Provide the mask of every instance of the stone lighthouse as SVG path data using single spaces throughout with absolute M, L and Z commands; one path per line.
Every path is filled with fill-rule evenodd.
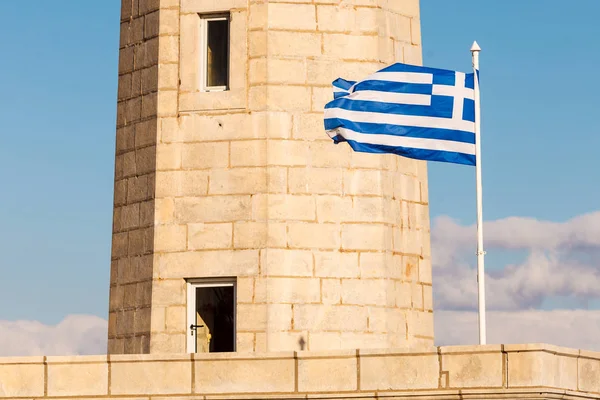
M 421 64 L 419 0 L 122 0 L 108 350 L 110 354 L 149 353 L 271 352 L 276 351 L 432 347 L 433 327 L 427 174 L 426 163 L 396 156 L 355 153 L 346 145 L 334 145 L 323 130 L 323 107 L 333 96 L 330 82 L 339 77 L 358 80 L 393 62 Z

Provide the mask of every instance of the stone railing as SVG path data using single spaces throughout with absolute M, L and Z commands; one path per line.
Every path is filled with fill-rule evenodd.
M 0 398 L 112 398 L 142 396 L 146 398 L 208 399 L 269 398 L 302 399 L 399 398 L 455 399 L 470 398 L 600 398 L 600 354 L 546 345 L 503 345 L 438 347 L 420 351 L 380 350 L 336 351 L 332 352 L 232 353 L 198 355 L 142 355 L 0 358 Z

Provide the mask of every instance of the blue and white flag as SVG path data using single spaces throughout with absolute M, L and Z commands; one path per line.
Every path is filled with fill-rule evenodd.
M 355 151 L 373 153 L 391 153 L 416 159 L 472 165 L 476 164 L 475 147 L 475 129 L 474 74 L 397 63 L 379 71 L 359 82 L 348 81 L 340 78 L 333 82 L 334 99 L 325 106 L 325 130 L 335 143 L 347 142 Z

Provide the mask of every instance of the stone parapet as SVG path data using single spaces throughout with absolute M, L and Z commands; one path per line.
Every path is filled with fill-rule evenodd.
M 564 348 L 542 344 L 500 345 L 434 347 L 420 351 L 406 351 L 397 349 L 373 350 L 343 350 L 324 352 L 238 353 L 222 353 L 186 355 L 128 355 L 53 357 L 0 358 L 0 399 L 29 398 L 120 398 L 125 397 L 195 399 L 263 399 L 267 398 L 294 399 L 412 398 L 416 399 L 563 398 L 600 398 L 600 353 Z

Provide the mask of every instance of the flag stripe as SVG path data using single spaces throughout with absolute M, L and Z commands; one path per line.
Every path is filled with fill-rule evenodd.
M 379 81 L 402 82 L 406 83 L 427 84 L 433 84 L 433 75 L 429 73 L 409 72 L 385 72 L 377 72 L 369 76 L 362 81 Z
M 363 123 L 335 118 L 325 119 L 325 130 L 333 130 L 341 126 L 352 131 L 367 134 L 379 135 L 377 134 L 433 139 L 450 140 L 465 143 L 475 144 L 475 136 L 473 132 L 451 130 L 431 128 L 424 128 L 409 126 L 394 125 L 379 123 Z
M 389 103 L 371 100 L 371 101 L 356 100 L 347 95 L 334 100 L 327 105 L 326 108 L 338 108 L 352 111 L 381 113 L 395 115 L 433 117 L 437 117 L 441 119 L 448 119 L 452 118 L 452 99 L 447 97 L 439 96 L 432 99 L 437 105 L 447 103 L 446 111 L 443 115 L 432 106 L 424 105 Z
M 475 155 L 446 151 L 432 150 L 428 150 L 412 148 L 362 143 L 352 140 L 346 140 L 343 136 L 338 136 L 333 138 L 335 142 L 347 142 L 354 151 L 369 153 L 390 153 L 409 158 L 433 161 L 446 162 L 473 166 L 477 163 Z
M 396 82 L 378 81 L 366 80 L 358 83 L 351 88 L 348 92 L 371 91 L 405 93 L 425 94 L 432 95 L 433 85 L 429 84 L 408 83 L 402 82 Z
M 345 90 L 349 90 L 352 86 L 356 84 L 356 82 L 354 81 L 349 81 L 339 78 L 333 82 L 333 86 Z
M 325 119 L 329 119 L 338 118 L 342 120 L 348 120 L 356 122 L 375 123 L 382 123 L 394 125 L 419 127 L 424 128 L 435 128 L 459 131 L 474 132 L 474 122 L 450 119 L 446 118 L 426 117 L 406 115 L 401 115 L 371 112 L 346 110 L 341 108 L 325 108 Z
M 427 95 L 410 93 L 395 93 L 366 90 L 355 92 L 346 96 L 346 99 L 351 100 L 370 101 L 387 103 L 421 105 L 427 106 L 431 105 L 431 96 Z
M 463 143 L 454 141 L 435 139 L 418 138 L 410 137 L 379 134 L 380 135 L 365 134 L 349 130 L 345 128 L 338 128 L 333 131 L 329 131 L 329 136 L 333 138 L 340 135 L 347 139 L 367 144 L 384 145 L 389 146 L 410 147 L 423 150 L 430 150 L 454 152 L 475 155 L 475 144 Z

